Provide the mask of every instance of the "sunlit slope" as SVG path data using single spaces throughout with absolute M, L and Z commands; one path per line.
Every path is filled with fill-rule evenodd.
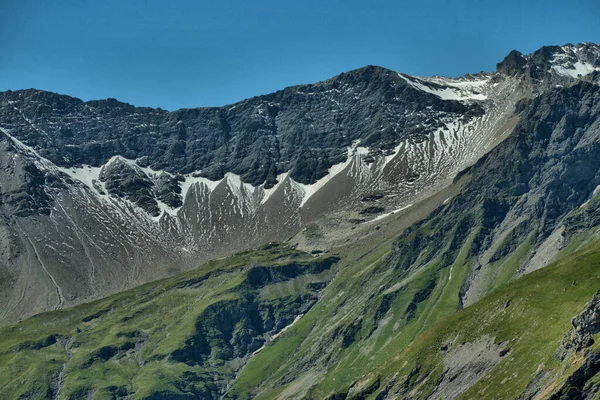
M 2 331 L 0 337 L 0 397 L 4 399 L 29 398 L 118 398 L 130 396 L 137 398 L 217 398 L 248 358 L 275 335 L 312 307 L 332 275 L 331 269 L 337 258 L 317 258 L 284 246 L 268 245 L 263 248 L 211 263 L 189 273 L 149 284 L 103 300 L 69 309 L 42 314 Z

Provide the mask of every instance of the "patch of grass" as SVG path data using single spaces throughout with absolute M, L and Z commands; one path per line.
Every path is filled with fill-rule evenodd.
M 0 330 L 0 398 L 18 398 L 24 394 L 34 398 L 46 398 L 58 389 L 58 374 L 63 370 L 64 384 L 61 390 L 61 398 L 80 397 L 93 390 L 95 399 L 131 395 L 136 399 L 158 393 L 163 396 L 171 394 L 193 394 L 201 397 L 218 390 L 213 380 L 234 378 L 233 366 L 218 360 L 206 366 L 199 364 L 191 365 L 174 361 L 171 356 L 196 336 L 200 317 L 209 307 L 247 297 L 251 300 L 260 298 L 265 305 L 273 308 L 273 318 L 277 319 L 281 312 L 293 312 L 296 303 L 287 304 L 291 292 L 298 297 L 307 293 L 305 282 L 316 281 L 332 277 L 323 273 L 311 277 L 310 267 L 323 260 L 281 244 L 272 244 L 256 250 L 244 252 L 225 259 L 210 262 L 193 271 L 155 282 L 94 302 L 63 310 L 41 314 L 13 326 Z M 247 273 L 258 265 L 281 274 L 279 285 L 289 285 L 290 289 L 284 293 L 266 283 L 254 289 L 247 286 Z M 299 284 L 286 283 L 288 266 L 301 275 L 298 279 Z M 272 294 L 265 297 L 258 295 L 261 291 Z M 245 334 L 246 330 L 238 330 L 234 334 Z M 286 294 L 285 302 L 278 294 Z
M 564 257 L 552 265 L 515 280 L 497 291 L 432 328 L 419 337 L 405 350 L 401 352 L 385 365 L 372 372 L 371 376 L 394 377 L 407 376 L 417 365 L 421 376 L 431 374 L 418 390 L 423 395 L 431 390 L 436 381 L 436 374 L 447 353 L 440 351 L 440 345 L 452 342 L 455 346 L 464 342 L 472 342 L 486 334 L 494 338 L 497 343 L 507 342 L 510 354 L 482 379 L 462 394 L 463 398 L 491 397 L 501 399 L 515 398 L 522 393 L 540 366 L 544 365 L 547 370 L 557 369 L 559 363 L 555 355 L 563 335 L 570 329 L 570 319 L 580 312 L 600 286 L 600 243 L 596 242 L 585 250 Z
M 530 235 L 520 246 L 505 259 L 498 260 L 490 265 L 493 272 L 494 270 L 494 277 L 489 280 L 488 293 L 506 284 L 515 277 L 524 261 L 529 257 L 533 248 L 533 235 Z

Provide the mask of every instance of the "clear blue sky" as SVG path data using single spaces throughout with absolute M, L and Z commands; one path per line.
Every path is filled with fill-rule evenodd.
M 260 0 L 166 1 L 146 0 L 0 0 L 0 91 L 33 87 L 72 95 L 87 100 L 111 97 L 137 105 L 160 107 L 167 109 L 228 104 L 245 98 L 274 91 L 289 85 L 319 81 L 345 71 L 371 64 L 418 75 L 458 76 L 469 72 L 490 71 L 512 48 L 529 53 L 545 44 L 563 44 L 569 42 L 600 41 L 600 0 L 529 1 L 455 0 L 388 1 L 376 0 Z

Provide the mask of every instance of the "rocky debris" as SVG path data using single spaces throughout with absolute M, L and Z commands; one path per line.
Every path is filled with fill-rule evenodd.
M 570 352 L 580 352 L 593 345 L 594 341 L 592 336 L 600 332 L 600 292 L 597 292 L 594 296 L 591 301 L 586 304 L 583 311 L 572 319 L 572 330 L 564 336 L 561 347 L 556 355 L 563 361 Z
M 583 311 L 572 319 L 572 329 L 563 338 L 562 344 L 557 353 L 558 358 L 563 362 L 571 353 L 577 353 L 581 355 L 583 359 L 577 362 L 578 367 L 570 374 L 566 380 L 552 395 L 549 399 L 556 400 L 563 400 L 595 398 L 600 390 L 600 386 L 596 384 L 588 384 L 593 377 L 600 373 L 600 353 L 597 351 L 590 351 L 589 349 L 594 343 L 592 336 L 600 332 L 600 292 L 596 292 L 591 301 L 585 304 Z
M 377 206 L 373 206 L 365 208 L 359 212 L 360 215 L 379 214 L 384 212 L 385 210 L 385 208 Z
M 483 377 L 505 357 L 509 351 L 506 347 L 506 343 L 496 343 L 494 339 L 486 335 L 470 343 L 465 343 L 458 345 L 453 349 L 449 351 L 444 360 L 444 369 L 434 392 L 429 398 L 432 399 L 453 399 L 457 397 Z
M 183 204 L 183 200 L 181 194 L 182 190 L 180 184 L 185 179 L 180 175 L 173 176 L 163 172 L 158 177 L 155 183 L 156 187 L 155 190 L 156 198 L 172 208 L 180 208 Z
M 385 194 L 383 193 L 373 193 L 362 198 L 361 201 L 366 202 L 375 202 L 385 197 Z

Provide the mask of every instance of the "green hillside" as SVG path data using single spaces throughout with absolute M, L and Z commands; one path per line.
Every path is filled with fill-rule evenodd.
M 331 277 L 331 268 L 338 258 L 317 258 L 284 246 L 270 244 L 261 249 L 247 252 L 222 260 L 209 263 L 192 272 L 146 285 L 96 302 L 64 310 L 41 314 L 0 332 L 0 399 L 31 398 L 121 398 L 131 395 L 136 398 L 216 398 L 247 358 L 275 334 L 290 324 L 314 304 L 322 288 Z

